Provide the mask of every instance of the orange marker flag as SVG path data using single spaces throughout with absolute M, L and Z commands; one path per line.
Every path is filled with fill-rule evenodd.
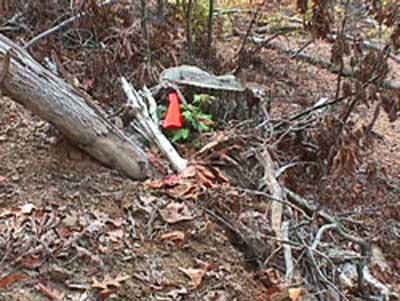
M 178 129 L 183 127 L 184 122 L 181 110 L 179 97 L 177 93 L 173 92 L 168 95 L 169 103 L 165 119 L 164 118 L 163 128 L 168 129 Z

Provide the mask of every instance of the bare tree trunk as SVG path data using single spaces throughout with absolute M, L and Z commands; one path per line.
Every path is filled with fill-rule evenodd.
M 193 0 L 188 0 L 187 11 L 186 38 L 187 36 L 187 54 L 189 59 L 192 58 L 193 54 L 193 50 L 192 31 L 192 25 L 193 5 Z
M 151 70 L 150 72 L 151 66 L 151 59 L 152 61 L 151 55 L 150 40 L 148 23 L 149 19 L 148 8 L 147 0 L 141 0 L 141 7 L 142 17 L 141 24 L 142 30 L 146 45 L 146 67 L 147 73 L 149 78 L 151 78 Z
M 164 16 L 164 0 L 157 0 L 157 15 L 159 18 L 163 18 Z
M 214 0 L 209 0 L 209 4 L 208 23 L 208 31 L 207 48 L 208 46 L 207 55 L 207 62 L 208 66 L 210 66 L 211 60 L 211 56 L 212 50 L 211 52 L 213 37 L 213 23 L 214 5 Z
M 4 36 L 0 34 L 0 90 L 17 102 L 51 123 L 56 127 L 74 144 L 104 164 L 118 169 L 134 179 L 143 179 L 156 174 L 146 154 L 140 146 L 136 145 L 104 117 L 97 107 L 92 102 L 91 98 L 65 82 L 43 67 L 37 62 L 23 49 Z

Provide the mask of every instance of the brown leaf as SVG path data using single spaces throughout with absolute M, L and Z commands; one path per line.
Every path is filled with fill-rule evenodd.
M 0 176 L 0 184 L 6 183 L 8 180 L 6 177 L 2 176 Z
M 59 292 L 55 289 L 54 288 L 50 288 L 44 284 L 40 282 L 34 287 L 38 290 L 38 291 L 47 297 L 52 300 L 58 301 L 62 301 L 65 295 Z
M 297 301 L 301 300 L 301 297 L 303 292 L 303 288 L 292 288 L 288 290 L 289 296 L 292 301 Z
M 214 148 L 226 139 L 225 135 L 222 133 L 221 133 L 211 142 L 204 146 L 197 154 L 198 155 L 202 154 Z
M 121 283 L 131 278 L 130 277 L 129 275 L 118 275 L 117 277 L 113 279 L 106 276 L 105 279 L 106 283 L 108 287 L 120 288 L 122 285 Z
M 105 283 L 99 282 L 94 276 L 92 279 L 92 283 L 91 287 L 95 289 L 106 290 L 107 290 L 107 285 Z
M 88 91 L 93 88 L 94 84 L 94 79 L 85 79 L 82 84 L 82 88 L 86 91 Z
M 190 288 L 192 289 L 196 289 L 200 286 L 205 275 L 207 271 L 206 269 L 202 269 L 190 268 L 186 269 L 184 268 L 180 268 L 180 272 L 181 271 L 187 276 L 191 279 Z
M 116 229 L 108 232 L 109 237 L 112 242 L 117 243 L 122 241 L 124 236 L 124 233 L 122 229 Z
M 171 187 L 179 184 L 182 180 L 182 176 L 180 175 L 171 175 L 163 180 L 163 182 L 164 186 Z
M 44 260 L 40 258 L 36 258 L 28 257 L 24 259 L 23 259 L 21 263 L 23 267 L 27 269 L 32 270 L 39 268 L 44 262 Z
M 103 266 L 104 264 L 103 260 L 97 255 L 94 254 L 88 250 L 82 247 L 78 246 L 75 247 L 79 256 L 88 258 L 91 262 L 98 265 Z
M 99 282 L 94 276 L 92 279 L 92 283 L 91 287 L 97 289 L 103 290 L 104 291 L 114 287 L 115 288 L 121 288 L 122 284 L 121 283 L 129 279 L 131 277 L 127 275 L 119 275 L 115 278 L 111 278 L 109 275 L 105 275 L 103 282 Z
M 196 173 L 196 169 L 194 165 L 192 165 L 188 167 L 183 171 L 182 177 L 186 179 L 187 178 L 191 178 L 195 177 Z
M 161 236 L 161 237 L 162 240 L 166 240 L 171 241 L 177 244 L 179 244 L 185 241 L 185 233 L 181 231 L 171 231 L 173 232 L 166 233 Z
M 197 176 L 200 183 L 207 187 L 214 187 L 215 185 L 215 177 L 212 172 L 205 167 L 201 165 L 196 165 L 197 172 Z
M 113 294 L 112 290 L 106 289 L 99 292 L 100 299 L 101 298 L 103 300 L 107 299 L 108 298 Z
M 0 291 L 15 283 L 20 281 L 24 279 L 25 278 L 23 275 L 19 274 L 11 274 L 1 279 L 0 280 Z
M 189 209 L 186 204 L 173 202 L 169 204 L 164 208 L 160 210 L 161 218 L 162 216 L 163 220 L 170 224 L 173 224 L 178 222 L 191 220 L 195 218 L 194 217 L 191 213 Z
M 197 165 L 198 172 L 204 174 L 204 176 L 205 176 L 210 179 L 215 179 L 215 177 L 211 171 L 205 167 L 201 165 Z

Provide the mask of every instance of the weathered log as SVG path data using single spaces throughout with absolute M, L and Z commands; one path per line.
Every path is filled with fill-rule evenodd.
M 270 49 L 279 51 L 285 53 L 294 59 L 304 61 L 308 63 L 313 65 L 318 66 L 332 73 L 339 74 L 346 77 L 354 77 L 354 73 L 351 69 L 346 67 L 342 69 L 340 66 L 334 64 L 324 59 L 307 54 L 303 53 L 299 53 L 297 50 L 291 49 L 282 43 L 270 41 L 268 43 L 264 43 L 269 39 L 267 38 L 263 38 L 251 37 L 252 42 L 257 45 L 262 45 L 262 47 Z M 394 90 L 400 90 L 400 82 L 396 81 L 390 81 L 386 80 L 382 83 L 381 87 L 385 89 Z
M 55 126 L 74 144 L 104 164 L 117 169 L 134 179 L 143 179 L 156 174 L 147 155 L 140 146 L 135 144 L 117 128 L 105 118 L 101 111 L 91 102 L 91 98 L 78 90 L 43 67 L 36 61 L 22 48 L 4 36 L 0 34 L 0 90 L 15 101 Z

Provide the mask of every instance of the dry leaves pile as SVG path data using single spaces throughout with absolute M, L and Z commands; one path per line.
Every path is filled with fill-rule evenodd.
M 39 208 L 31 203 L 13 208 L 0 208 L 0 247 L 2 271 L 0 275 L 0 290 L 7 289 L 14 284 L 27 280 L 37 282 L 34 287 L 38 291 L 52 300 L 64 300 L 64 295 L 51 283 L 62 281 L 70 276 L 65 268 L 50 271 L 51 278 L 47 281 L 30 279 L 29 273 L 34 273 L 47 267 L 49 262 L 53 264 L 62 261 L 70 265 L 77 261 L 82 261 L 100 268 L 105 265 L 102 258 L 103 254 L 110 254 L 119 250 L 124 246 L 124 239 L 126 231 L 123 221 L 116 220 L 100 212 L 82 213 L 69 208 L 48 206 L 44 208 Z M 121 283 L 130 277 L 120 276 L 112 279 L 106 274 L 104 281 L 100 282 L 93 280 L 92 289 L 100 289 L 100 295 L 104 297 L 112 294 L 112 288 L 121 288 Z M 29 272 L 27 275 L 12 272 L 17 266 Z

